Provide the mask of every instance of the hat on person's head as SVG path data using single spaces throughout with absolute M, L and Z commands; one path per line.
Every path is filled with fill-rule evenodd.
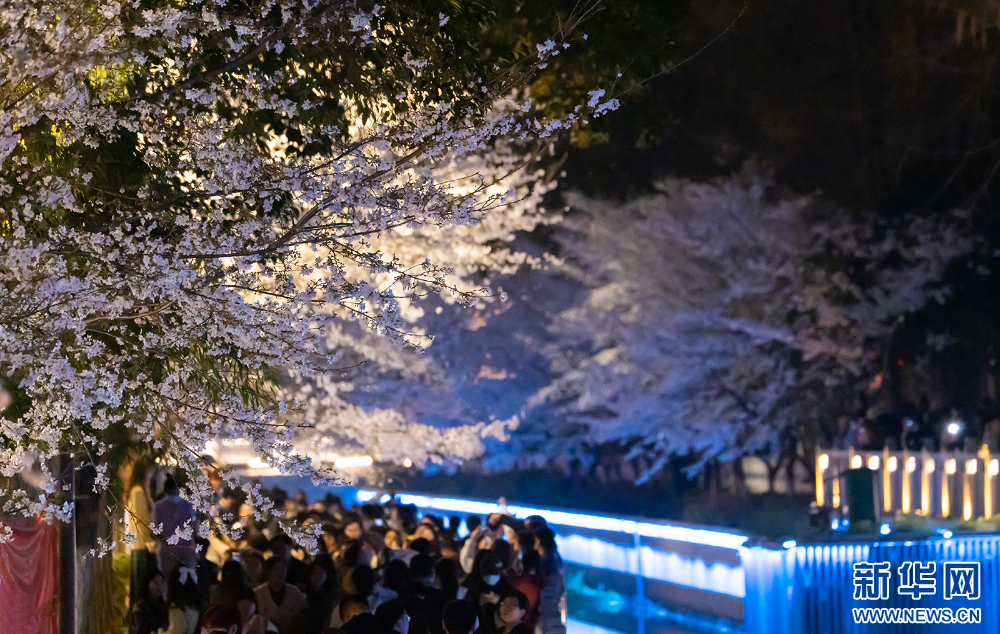
M 492 575 L 498 575 L 502 573 L 503 569 L 503 565 L 497 554 L 491 551 L 487 551 L 483 556 L 479 565 L 479 574 L 484 577 Z

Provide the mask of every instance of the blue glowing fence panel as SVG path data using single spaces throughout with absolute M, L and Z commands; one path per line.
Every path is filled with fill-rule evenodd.
M 515 517 L 522 519 L 538 514 L 551 524 L 568 530 L 560 530 L 559 542 L 560 552 L 567 562 L 637 575 L 641 569 L 644 577 L 706 591 L 742 598 L 746 588 L 742 567 L 719 562 L 707 563 L 699 557 L 684 557 L 672 552 L 643 545 L 639 548 L 618 545 L 606 540 L 572 533 L 579 529 L 665 540 L 711 549 L 735 550 L 747 541 L 747 536 L 725 531 L 674 523 L 643 521 L 567 511 L 514 505 L 508 505 L 507 510 Z M 410 494 L 397 494 L 399 503 L 413 504 L 422 509 L 483 516 L 498 512 L 501 508 L 494 503 L 477 500 Z M 356 496 L 361 503 L 377 496 L 376 491 L 362 490 Z
M 567 634 L 621 634 L 619 631 L 611 630 L 589 623 L 570 618 L 566 621 L 566 628 Z
M 799 545 L 787 550 L 771 550 L 760 546 L 743 548 L 741 554 L 747 581 L 747 595 L 745 599 L 746 627 L 747 634 L 911 634 L 939 634 L 960 632 L 1000 634 L 1000 536 L 988 535 L 858 544 Z M 952 608 L 973 607 L 981 609 L 981 624 L 925 623 L 864 624 L 854 622 L 853 607 L 901 608 Z M 881 601 L 854 600 L 853 565 L 857 562 L 889 562 L 892 570 L 889 598 Z M 981 571 L 980 599 L 975 601 L 962 598 L 944 599 L 942 564 L 949 561 L 979 562 Z M 909 562 L 937 562 L 937 592 L 916 600 L 895 591 L 899 581 L 899 564 Z
M 585 570 L 590 583 L 580 577 L 576 593 L 582 604 L 571 610 L 570 631 L 591 632 L 634 632 L 650 634 L 661 632 L 737 632 L 743 619 L 742 600 L 747 588 L 743 570 L 739 562 L 739 548 L 748 538 L 737 533 L 700 526 L 635 518 L 624 518 L 556 509 L 547 509 L 510 504 L 506 511 L 520 519 L 539 514 L 556 529 L 559 551 L 571 569 Z M 480 500 L 403 493 L 396 496 L 400 503 L 413 504 L 420 509 L 451 514 L 483 516 L 501 511 L 497 504 Z M 615 616 L 593 613 L 592 596 L 604 597 L 619 595 Z M 603 581 L 620 580 L 621 575 L 631 575 L 632 590 L 605 588 Z M 376 491 L 360 490 L 356 499 L 363 503 L 378 496 Z

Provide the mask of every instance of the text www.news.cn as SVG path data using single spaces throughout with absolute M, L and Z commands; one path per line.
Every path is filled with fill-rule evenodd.
M 981 608 L 960 608 L 956 609 L 948 608 L 853 608 L 853 612 L 855 623 L 892 624 L 941 623 L 943 624 L 958 623 L 977 624 L 981 622 Z

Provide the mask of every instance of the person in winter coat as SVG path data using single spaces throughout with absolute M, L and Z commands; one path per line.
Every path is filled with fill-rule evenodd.
M 288 572 L 288 568 L 284 560 L 273 556 L 265 562 L 264 570 L 266 581 L 255 589 L 259 611 L 262 617 L 275 624 L 280 634 L 297 634 L 300 618 L 308 605 L 306 597 L 298 588 L 286 582 Z
M 129 634 L 155 634 L 162 629 L 166 629 L 169 625 L 169 610 L 165 595 L 165 578 L 162 572 L 155 569 L 148 577 L 140 590 L 138 599 L 131 607 Z
M 542 527 L 535 532 L 536 540 L 535 547 L 540 556 L 540 570 L 543 582 L 539 605 L 539 619 L 535 631 L 544 634 L 565 634 L 565 607 L 566 587 L 562 560 L 558 553 L 555 541 L 555 535 L 550 527 Z

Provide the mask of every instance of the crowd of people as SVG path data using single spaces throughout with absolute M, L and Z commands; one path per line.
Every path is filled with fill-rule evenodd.
M 179 526 L 196 515 L 192 506 L 182 499 L 172 475 L 138 462 L 133 469 L 126 503 L 134 530 L 139 536 L 131 552 L 131 579 L 128 621 L 130 634 L 565 634 L 565 580 L 554 532 L 539 515 L 520 521 L 503 512 L 484 517 L 468 516 L 460 538 L 462 518 L 421 515 L 413 505 L 371 502 L 346 509 L 338 495 L 329 494 L 310 504 L 302 491 L 291 497 L 278 487 L 269 492 L 275 509 L 285 513 L 258 522 L 238 491 L 219 486 L 218 507 L 220 513 L 235 511 L 244 527 L 238 542 L 215 534 L 207 540 L 169 538 Z M 319 525 L 322 537 L 319 552 L 310 554 L 281 529 L 278 519 L 295 520 L 300 526 Z M 154 535 L 149 529 L 150 523 L 164 526 Z

